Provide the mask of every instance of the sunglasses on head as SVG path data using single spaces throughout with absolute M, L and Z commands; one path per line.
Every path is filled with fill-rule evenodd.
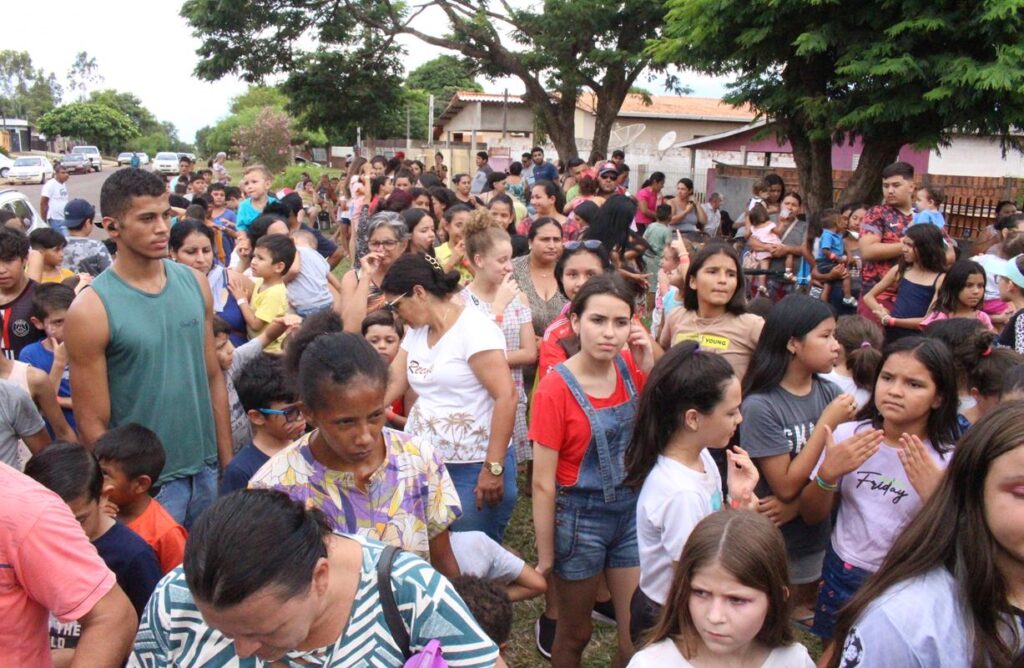
M 392 300 L 384 303 L 381 308 L 387 312 L 394 314 L 397 308 L 397 304 L 400 300 L 408 295 L 408 291 Z
M 595 239 L 589 239 L 585 240 L 578 240 L 566 242 L 564 245 L 565 250 L 572 251 L 582 247 L 588 250 L 596 250 L 602 246 L 602 242 Z

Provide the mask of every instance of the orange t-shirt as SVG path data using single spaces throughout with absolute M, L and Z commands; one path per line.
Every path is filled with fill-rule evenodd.
M 186 529 L 177 523 L 174 519 L 159 502 L 153 499 L 144 512 L 127 526 L 134 531 L 148 543 L 156 553 L 163 573 L 167 573 L 182 563 L 187 533 Z

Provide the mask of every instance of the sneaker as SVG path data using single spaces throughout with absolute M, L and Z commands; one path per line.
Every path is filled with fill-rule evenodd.
M 851 307 L 857 307 L 857 299 L 851 296 L 849 297 L 844 297 L 842 301 L 844 305 Z
M 539 653 L 544 657 L 550 660 L 555 636 L 557 621 L 548 618 L 542 613 L 538 618 L 535 624 L 535 642 Z
M 603 602 L 596 602 L 593 608 L 591 616 L 593 620 L 609 625 L 613 626 L 617 625 L 615 610 L 611 599 Z
M 788 270 L 784 272 L 784 276 L 783 277 L 785 282 L 794 282 L 797 280 L 792 272 Z

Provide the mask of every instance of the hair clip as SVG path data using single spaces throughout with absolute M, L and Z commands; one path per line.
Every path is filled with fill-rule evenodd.
M 871 348 L 872 344 L 868 341 L 864 340 L 860 345 L 860 348 Z
M 992 351 L 993 350 L 991 346 L 989 346 L 981 353 L 981 357 L 987 357 L 991 355 Z
M 432 268 L 435 272 L 442 276 L 445 274 L 444 269 L 436 258 L 436 257 L 426 254 L 422 255 L 425 257 L 428 263 Z

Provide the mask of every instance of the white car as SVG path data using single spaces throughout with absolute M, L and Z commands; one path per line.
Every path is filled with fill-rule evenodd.
M 10 169 L 14 164 L 14 159 L 8 157 L 0 152 L 0 180 L 5 179 L 7 176 Z
M 72 148 L 71 152 L 83 155 L 90 163 L 94 171 L 98 172 L 102 171 L 102 157 L 99 149 L 95 146 L 87 146 L 76 146 Z
M 0 189 L 0 210 L 6 210 L 15 214 L 25 227 L 26 233 L 47 226 L 26 196 L 18 190 L 10 189 Z
M 140 165 L 146 165 L 150 163 L 150 160 L 147 154 L 143 152 L 138 152 L 134 153 L 130 152 L 123 152 L 118 155 L 117 160 L 118 166 L 125 166 L 131 164 L 132 155 L 137 155 L 139 158 Z
M 7 180 L 14 183 L 35 183 L 44 184 L 48 179 L 53 177 L 54 169 L 49 160 L 43 156 L 23 156 L 17 158 L 7 174 Z
M 175 152 L 158 152 L 152 162 L 154 172 L 165 174 L 177 174 L 179 171 L 179 155 Z

